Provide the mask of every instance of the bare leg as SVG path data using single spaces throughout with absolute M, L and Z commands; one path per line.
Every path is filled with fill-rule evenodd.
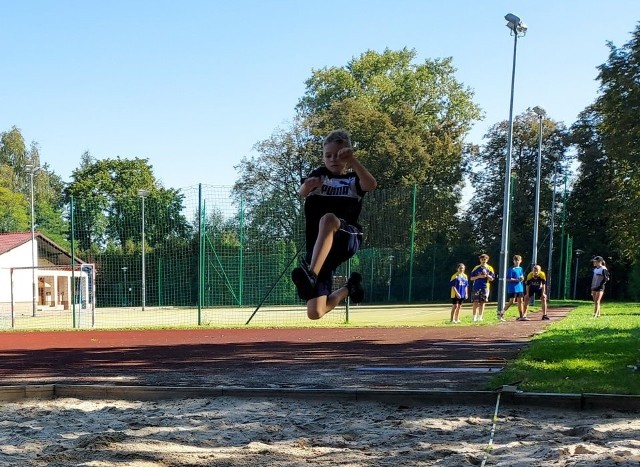
M 452 306 L 450 316 L 450 321 L 453 322 L 456 320 L 456 313 L 457 305 L 455 302 Z
M 318 236 L 313 251 L 311 261 L 309 266 L 312 273 L 318 275 L 332 247 L 334 235 L 340 229 L 340 220 L 333 214 L 328 213 L 324 215 L 320 220 Z
M 601 306 L 601 300 L 603 295 L 603 291 L 592 291 L 592 295 L 594 302 L 594 311 L 593 315 L 594 317 L 598 317 L 600 316 Z
M 347 287 L 341 287 L 328 296 L 322 296 L 311 299 L 307 303 L 307 314 L 309 319 L 314 320 L 319 319 L 335 308 L 339 304 L 348 297 L 348 291 Z
M 524 297 L 519 297 L 515 300 L 517 300 L 517 306 L 519 314 L 519 318 L 520 316 L 522 318 L 524 315 L 523 298 Z
M 530 302 L 530 299 L 528 295 L 525 295 L 524 299 L 523 300 L 523 312 L 522 316 L 525 317 L 527 316 L 528 307 Z

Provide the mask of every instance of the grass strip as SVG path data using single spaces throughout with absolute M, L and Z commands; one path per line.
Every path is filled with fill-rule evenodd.
M 552 324 L 541 334 L 536 336 L 516 360 L 492 380 L 491 387 L 496 387 L 515 381 L 521 381 L 519 388 L 528 392 L 571 393 L 640 394 L 640 306 L 636 303 L 603 303 L 602 316 L 596 319 L 592 318 L 593 306 L 589 301 L 579 305 L 564 319 Z

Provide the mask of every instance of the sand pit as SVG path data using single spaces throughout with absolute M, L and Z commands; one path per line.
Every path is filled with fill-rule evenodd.
M 120 467 L 199 466 L 460 466 L 481 464 L 489 441 L 495 406 L 402 406 L 381 403 L 285 399 L 217 397 L 219 398 L 144 402 L 63 398 L 50 400 L 24 400 L 0 405 L 0 465 L 23 466 L 116 466 Z M 640 422 L 636 414 L 613 411 L 581 412 L 504 406 L 500 408 L 493 446 L 485 464 L 495 466 L 588 466 L 634 466 L 640 463 Z

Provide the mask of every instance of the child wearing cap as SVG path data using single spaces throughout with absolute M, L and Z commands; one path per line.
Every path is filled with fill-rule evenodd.
M 595 256 L 592 261 L 594 267 L 592 275 L 591 289 L 591 293 L 594 303 L 594 308 L 593 317 L 597 319 L 600 315 L 601 307 L 600 303 L 603 296 L 606 282 L 611 278 L 608 270 L 606 267 L 604 259 L 600 256 Z

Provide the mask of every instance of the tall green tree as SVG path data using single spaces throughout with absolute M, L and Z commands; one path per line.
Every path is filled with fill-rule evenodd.
M 4 187 L 0 186 L 0 233 L 27 231 L 30 227 L 30 220 L 26 210 L 29 208 L 29 202 L 22 194 L 14 192 Z
M 469 216 L 472 220 L 474 238 L 483 250 L 496 254 L 500 251 L 503 207 L 506 156 L 508 132 L 508 122 L 504 121 L 492 126 L 485 136 L 486 143 L 472 161 L 473 169 L 470 175 L 471 182 L 474 193 L 469 206 Z M 538 115 L 529 109 L 522 114 L 515 117 L 513 128 L 512 163 L 511 172 L 512 181 L 509 255 L 518 254 L 525 256 L 525 266 L 532 257 L 534 212 L 535 202 L 540 121 Z M 542 120 L 542 144 L 538 254 L 541 264 L 545 263 L 543 253 L 546 253 L 542 247 L 550 220 L 553 176 L 555 168 L 562 177 L 562 172 L 567 169 L 567 131 L 564 125 L 545 116 Z
M 461 194 L 464 166 L 464 138 L 474 121 L 481 117 L 480 108 L 472 101 L 473 93 L 455 78 L 455 69 L 450 58 L 415 63 L 416 52 L 405 48 L 397 51 L 387 50 L 381 53 L 368 51 L 341 67 L 328 67 L 314 71 L 306 83 L 306 93 L 299 101 L 296 120 L 290 128 L 276 133 L 269 139 L 256 145 L 258 156 L 244 160 L 239 167 L 242 179 L 236 186 L 236 194 L 241 194 L 252 209 L 252 224 L 257 231 L 279 235 L 301 226 L 301 202 L 296 195 L 300 180 L 311 168 L 322 164 L 322 137 L 334 129 L 343 127 L 351 133 L 357 156 L 370 170 L 378 180 L 380 189 L 393 188 L 398 197 L 387 199 L 385 206 L 404 219 L 411 220 L 411 189 L 415 184 L 429 187 L 418 201 L 420 211 L 417 221 L 416 244 L 423 245 L 432 242 L 437 231 L 449 231 L 455 219 Z M 369 244 L 389 243 L 370 229 Z M 283 222 L 275 219 L 273 213 L 283 212 Z M 381 210 L 375 222 L 383 222 L 384 214 Z M 406 232 L 410 227 L 408 220 L 402 231 Z
M 191 230 L 185 217 L 182 213 L 183 197 L 177 190 L 163 188 L 155 178 L 152 168 L 147 159 L 111 159 L 95 160 L 86 152 L 82 157 L 81 166 L 72 173 L 72 181 L 65 190 L 68 201 L 73 196 L 74 204 L 74 232 L 81 250 L 103 251 L 108 245 L 117 245 L 121 250 L 132 244 L 139 245 L 142 238 L 141 218 L 142 200 L 137 191 L 143 189 L 148 191 L 145 201 L 145 239 L 150 249 L 170 238 L 186 238 Z
M 242 207 L 245 217 L 244 222 L 247 227 L 247 240 L 280 239 L 293 237 L 295 232 L 300 232 L 302 203 L 297 194 L 302 178 L 321 162 L 321 141 L 312 135 L 304 119 L 297 117 L 287 128 L 277 130 L 267 139 L 259 142 L 253 147 L 258 156 L 243 158 L 237 168 L 241 176 L 234 185 L 233 192 L 238 205 Z
M 464 145 L 463 140 L 475 120 L 481 118 L 481 111 L 473 101 L 473 92 L 457 80 L 451 58 L 426 60 L 422 63 L 415 63 L 417 51 L 405 48 L 395 51 L 388 49 L 381 53 L 368 51 L 353 59 L 345 67 L 327 67 L 314 71 L 306 83 L 306 91 L 297 108 L 312 121 L 312 133 L 321 136 L 336 128 L 343 127 L 349 130 L 358 144 L 358 155 L 377 177 L 380 187 L 423 184 L 449 190 L 461 182 L 462 160 Z
M 638 119 L 640 105 L 640 24 L 629 41 L 620 48 L 609 42 L 609 59 L 598 67 L 599 94 L 594 103 L 582 112 L 579 119 L 572 127 L 572 139 L 575 146 L 579 165 L 569 203 L 569 232 L 575 237 L 574 246 L 583 250 L 589 255 L 599 254 L 605 258 L 612 273 L 612 283 L 608 289 L 611 297 L 640 298 L 636 285 L 640 283 L 640 262 L 637 257 L 640 246 L 640 219 L 637 213 L 637 207 L 640 203 L 640 126 Z M 583 291 L 588 288 L 588 265 L 578 274 Z
M 578 120 L 571 126 L 571 140 L 576 150 L 576 158 L 578 165 L 567 207 L 567 231 L 573 238 L 573 247 L 584 251 L 589 258 L 597 254 L 614 263 L 619 264 L 621 255 L 615 251 L 612 234 L 615 229 L 611 229 L 613 220 L 612 204 L 616 194 L 614 187 L 616 183 L 615 169 L 604 148 L 599 128 L 602 122 L 599 114 L 593 106 L 580 113 Z M 589 262 L 585 261 L 578 274 L 580 284 L 580 297 L 585 297 L 584 291 L 586 287 L 584 283 L 588 280 Z
M 26 165 L 31 164 L 35 167 L 39 166 L 40 160 L 37 145 L 33 142 L 30 148 L 27 148 L 25 141 L 20 130 L 14 126 L 8 131 L 0 133 L 0 181 L 1 185 L 13 191 L 22 193 L 28 197 L 29 195 L 29 176 Z
M 637 208 L 640 204 L 640 125 L 638 118 L 640 110 L 640 24 L 632 34 L 631 40 L 619 48 L 611 43 L 608 44 L 610 50 L 607 62 L 599 66 L 600 94 L 593 106 L 598 115 L 598 129 L 607 163 L 614 172 L 614 176 L 610 181 L 612 190 L 616 195 L 609 200 L 608 207 L 611 215 L 608 227 L 614 246 L 627 261 L 635 263 L 640 249 L 640 218 L 637 213 Z
M 34 141 L 28 148 L 19 128 L 13 127 L 12 129 L 0 134 L 0 186 L 13 192 L 21 194 L 28 201 L 25 214 L 30 218 L 31 186 L 31 170 L 28 166 L 35 168 L 33 175 L 34 226 L 36 230 L 63 244 L 67 226 L 63 219 L 63 198 L 62 193 L 64 185 L 60 177 L 51 170 L 48 164 L 41 164 L 38 146 Z M 30 222 L 26 229 L 30 228 Z

